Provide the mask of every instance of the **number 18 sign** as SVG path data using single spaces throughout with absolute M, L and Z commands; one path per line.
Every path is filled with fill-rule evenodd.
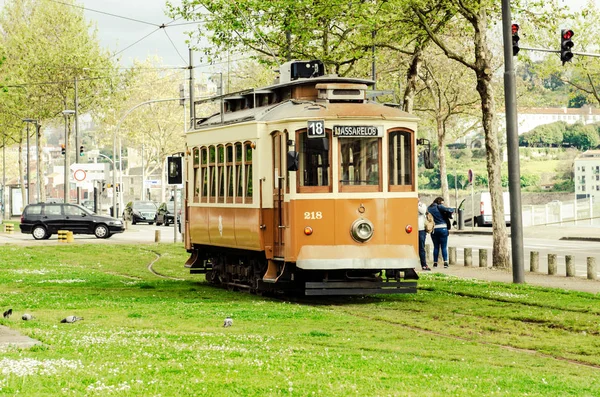
M 322 138 L 326 137 L 325 131 L 324 120 L 309 120 L 307 123 L 307 134 L 308 138 Z

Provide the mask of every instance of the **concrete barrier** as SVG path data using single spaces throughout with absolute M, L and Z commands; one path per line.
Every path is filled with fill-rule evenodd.
M 597 280 L 597 270 L 595 257 L 587 257 L 587 279 L 593 280 Z
M 58 230 L 57 234 L 58 236 L 58 241 L 61 242 L 66 243 L 67 241 L 67 235 L 68 231 L 66 230 Z
M 155 243 L 161 242 L 160 241 L 160 232 L 159 230 L 155 230 Z
M 535 251 L 531 251 L 530 254 L 530 272 L 539 272 L 539 252 Z
M 556 275 L 557 271 L 557 255 L 555 254 L 548 254 L 548 274 L 551 275 Z
M 566 277 L 574 277 L 576 274 L 574 258 L 572 255 L 567 255 L 565 256 L 566 270 Z
M 457 263 L 457 252 L 456 247 L 449 247 L 449 265 L 456 265 Z
M 479 252 L 479 267 L 482 268 L 486 268 L 488 267 L 487 260 L 488 256 L 487 253 L 487 249 L 480 249 Z
M 473 266 L 472 265 L 472 248 L 464 248 L 464 266 L 469 267 Z

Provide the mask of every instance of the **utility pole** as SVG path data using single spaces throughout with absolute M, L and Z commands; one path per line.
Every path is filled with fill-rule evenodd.
M 512 261 L 513 283 L 524 283 L 524 263 L 521 196 L 520 177 L 520 163 L 519 154 L 515 75 L 513 63 L 512 20 L 509 0 L 502 0 L 502 7 L 503 35 L 505 70 L 504 77 L 506 122 L 510 201 Z
M 40 137 L 41 124 L 37 123 L 36 126 L 36 155 L 37 187 L 37 200 L 38 204 L 42 200 L 41 191 L 42 182 L 41 175 L 41 165 L 40 158 L 41 150 L 39 145 L 41 140 Z
M 76 75 L 74 81 L 74 121 L 75 127 L 74 125 L 75 135 L 75 163 L 79 163 L 79 148 L 78 125 L 78 80 Z M 81 198 L 80 200 L 81 192 L 81 188 L 77 185 L 76 190 L 77 197 L 76 202 L 77 204 L 81 204 Z
M 193 56 L 193 52 L 192 48 L 189 48 L 189 68 L 190 72 L 189 85 L 190 111 L 190 130 L 195 129 L 195 108 L 194 103 L 195 99 L 194 94 L 194 75 Z
M 27 163 L 26 168 L 26 179 L 27 177 L 26 186 L 26 194 L 25 203 L 28 204 L 30 203 L 30 149 L 30 141 L 29 122 L 27 122 L 27 137 L 26 142 L 27 150 L 26 159 Z

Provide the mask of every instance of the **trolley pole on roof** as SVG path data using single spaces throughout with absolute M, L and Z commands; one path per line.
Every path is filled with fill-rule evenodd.
M 523 241 L 520 172 L 520 166 L 518 140 L 518 129 L 517 116 L 515 75 L 513 63 L 512 34 L 512 21 L 509 0 L 502 0 L 502 7 L 503 35 L 505 70 L 504 77 L 506 125 L 509 179 L 510 201 L 512 263 L 513 283 L 524 283 L 524 264 Z

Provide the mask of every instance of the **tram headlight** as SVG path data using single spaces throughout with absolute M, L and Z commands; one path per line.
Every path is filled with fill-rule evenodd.
M 363 243 L 371 239 L 374 231 L 373 224 L 369 221 L 365 219 L 358 219 L 352 224 L 351 229 L 351 236 L 355 241 Z

